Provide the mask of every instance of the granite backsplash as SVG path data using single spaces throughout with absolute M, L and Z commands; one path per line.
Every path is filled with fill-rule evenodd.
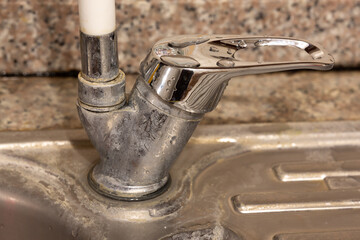
M 326 72 L 310 71 L 290 72 L 243 76 L 231 80 L 219 104 L 215 110 L 206 115 L 200 124 L 227 124 L 273 122 L 320 121 L 360 120 L 360 80 L 358 71 L 332 71 Z M 76 110 L 77 78 L 45 77 L 1 77 L 0 82 L 0 131 L 45 129 L 54 128 L 80 128 L 81 126 Z M 127 91 L 129 92 L 136 79 L 136 75 L 127 75 Z
M 334 71 L 326 72 L 302 71 L 246 76 L 231 80 L 217 108 L 203 119 L 202 124 L 222 124 L 267 122 L 360 120 L 360 41 L 360 0 L 220 0 L 180 0 L 176 1 L 154 0 L 117 0 L 117 12 L 120 66 L 127 74 L 127 85 L 129 90 L 135 79 L 139 64 L 150 47 L 158 40 L 167 36 L 183 34 L 224 34 L 288 36 L 307 39 L 322 44 L 335 58 L 337 68 L 353 69 L 353 71 Z M 75 77 L 64 77 L 78 72 L 80 67 L 78 13 L 76 0 L 0 0 L 0 77 L 0 110 L 0 131 L 15 130 L 29 130 L 55 128 L 81 128 L 76 111 L 77 82 Z M 40 74 L 59 75 L 55 77 L 20 77 L 19 75 L 35 75 Z
M 355 68 L 360 66 L 360 0 L 214 0 L 210 1 L 202 0 L 180 0 L 176 1 L 156 0 L 117 0 L 117 17 L 119 44 L 119 56 L 121 68 L 127 73 L 133 73 L 137 72 L 139 64 L 144 57 L 148 49 L 158 40 L 167 36 L 183 34 L 215 34 L 266 35 L 288 36 L 308 39 L 322 44 L 335 58 L 337 67 Z M 80 68 L 77 0 L 0 0 L 0 75 L 7 75 L 76 71 Z

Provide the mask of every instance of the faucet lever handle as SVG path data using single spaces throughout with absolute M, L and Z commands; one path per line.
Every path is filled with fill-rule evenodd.
M 214 36 L 182 36 L 163 40 L 157 43 L 153 48 L 155 53 L 161 60 L 165 64 L 176 67 L 206 69 L 228 69 L 245 70 L 248 68 L 258 68 L 262 73 L 261 68 L 266 66 L 266 71 L 273 70 L 271 71 L 285 70 L 284 67 L 290 69 L 307 68 L 319 70 L 326 70 L 332 68 L 334 61 L 333 57 L 326 52 L 320 45 L 304 40 L 281 37 L 244 37 L 224 35 L 216 35 Z
M 298 69 L 330 70 L 334 64 L 334 59 L 322 46 L 304 40 L 282 37 L 244 37 L 233 35 L 206 35 L 204 36 L 180 36 L 164 39 L 156 43 L 140 67 L 140 72 L 145 80 L 157 93 L 160 97 L 184 110 L 197 113 L 205 113 L 211 111 L 217 104 L 229 79 L 237 76 Z

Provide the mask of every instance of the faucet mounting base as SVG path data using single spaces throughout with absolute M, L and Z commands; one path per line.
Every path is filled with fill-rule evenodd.
M 95 178 L 93 170 L 96 166 L 92 167 L 88 174 L 88 182 L 92 189 L 98 193 L 105 196 L 116 200 L 127 201 L 142 201 L 154 198 L 162 194 L 167 191 L 171 183 L 171 178 L 169 174 L 163 181 L 155 185 L 147 186 L 126 186 L 120 187 L 115 191 L 114 188 L 110 189 L 98 182 Z M 150 192 L 149 189 L 158 189 L 153 192 Z

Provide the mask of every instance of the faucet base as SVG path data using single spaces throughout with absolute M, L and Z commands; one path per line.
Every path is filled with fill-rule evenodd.
M 117 184 L 113 184 L 110 177 L 105 176 L 94 173 L 94 169 L 98 166 L 96 165 L 89 171 L 88 178 L 88 182 L 92 189 L 98 193 L 105 196 L 116 200 L 129 201 L 142 201 L 154 198 L 164 193 L 169 187 L 171 183 L 171 179 L 170 175 L 169 175 L 163 179 L 158 183 L 146 186 L 126 186 Z
M 203 116 L 203 114 L 188 113 L 163 101 L 148 85 L 143 78 L 139 77 L 125 104 L 107 107 L 87 106 L 81 102 L 78 103 L 78 110 L 81 121 L 93 145 L 99 152 L 100 161 L 92 170 L 89 175 L 90 185 L 98 192 L 113 199 L 128 200 L 142 200 L 151 198 L 165 190 L 164 186 L 168 183 L 170 166 L 180 153 Z

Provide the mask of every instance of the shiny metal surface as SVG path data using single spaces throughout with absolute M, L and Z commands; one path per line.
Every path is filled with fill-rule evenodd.
M 156 43 L 140 67 L 140 76 L 128 99 L 125 99 L 124 80 L 121 76 L 105 83 L 88 80 L 86 71 L 79 75 L 79 95 L 78 110 L 81 121 L 91 141 L 99 152 L 101 160 L 91 171 L 89 178 L 90 185 L 97 191 L 112 198 L 124 200 L 143 200 L 160 194 L 168 184 L 169 169 L 184 147 L 204 114 L 214 109 L 222 96 L 228 81 L 235 76 L 296 69 L 306 69 L 327 70 L 332 68 L 334 60 L 323 48 L 306 41 L 277 37 L 244 37 L 224 35 L 212 36 L 179 36 L 162 40 Z M 272 59 L 273 51 L 279 51 L 278 47 L 287 49 L 284 53 L 285 59 Z M 92 54 L 102 53 L 101 49 L 93 48 Z M 92 56 L 87 56 L 81 60 L 86 61 Z M 266 50 L 256 52 L 259 48 Z M 102 55 L 101 59 L 110 56 Z M 87 45 L 82 40 L 81 45 Z
M 224 126 L 199 126 L 170 171 L 172 183 L 164 193 L 156 198 L 138 202 L 116 201 L 98 194 L 88 185 L 87 176 L 94 163 L 99 160 L 99 156 L 82 130 L 43 131 L 37 132 L 0 132 L 0 239 L 16 240 L 21 239 L 37 240 L 48 239 L 117 239 L 237 239 L 293 240 L 298 239 L 358 239 L 360 231 L 360 198 L 357 171 L 360 149 L 360 122 L 327 122 L 323 123 L 260 124 Z M 297 177 L 297 181 L 282 181 L 277 172 L 279 165 L 290 176 Z M 316 172 L 323 172 L 326 176 L 322 178 L 307 178 Z
M 280 37 L 244 37 L 233 35 L 225 35 L 197 36 L 180 36 L 164 39 L 156 43 L 149 53 L 146 59 L 142 62 L 140 71 L 145 80 L 157 93 L 162 99 L 186 111 L 198 113 L 205 113 L 214 109 L 220 99 L 228 81 L 235 76 L 299 69 L 327 70 L 332 68 L 335 60 L 319 45 L 303 40 Z M 274 60 L 274 52 L 283 57 Z
M 93 36 L 80 32 L 80 45 L 81 53 L 82 73 L 82 77 L 90 81 L 101 82 L 105 82 L 116 78 L 119 73 L 118 59 L 117 42 L 117 35 L 115 31 L 105 35 L 97 36 Z

